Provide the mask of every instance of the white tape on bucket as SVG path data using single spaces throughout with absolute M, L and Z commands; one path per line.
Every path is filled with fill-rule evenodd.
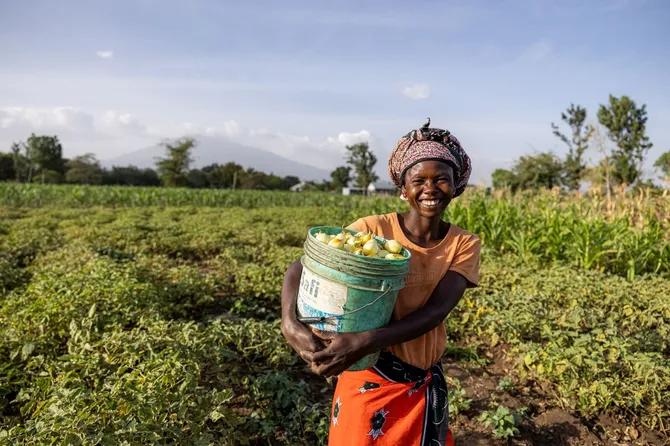
M 348 289 L 345 285 L 331 281 L 315 274 L 304 266 L 302 273 L 298 297 L 298 301 L 307 305 L 323 313 L 336 316 L 344 313 L 344 306 L 347 300 Z

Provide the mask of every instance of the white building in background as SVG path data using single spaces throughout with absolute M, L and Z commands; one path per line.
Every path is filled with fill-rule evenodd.
M 300 182 L 290 187 L 289 190 L 292 192 L 302 192 L 304 189 L 306 185 L 307 184 L 303 181 L 300 181 Z
M 397 188 L 393 183 L 386 181 L 379 181 L 368 185 L 367 192 L 368 195 L 395 195 L 397 192 Z M 364 188 L 356 187 L 351 183 L 346 187 L 342 187 L 342 195 L 365 195 L 365 192 Z
M 398 189 L 393 183 L 386 181 L 379 181 L 374 183 L 369 184 L 368 188 L 368 195 L 395 195 Z

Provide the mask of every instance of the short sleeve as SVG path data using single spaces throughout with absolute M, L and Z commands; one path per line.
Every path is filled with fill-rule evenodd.
M 465 277 L 468 282 L 468 287 L 476 287 L 479 282 L 480 253 L 481 243 L 479 238 L 474 235 L 468 235 L 459 245 L 458 250 L 448 270 L 454 271 Z
M 365 219 L 366 218 L 360 218 L 346 227 L 349 229 L 359 232 L 368 232 L 371 230 L 370 229 Z

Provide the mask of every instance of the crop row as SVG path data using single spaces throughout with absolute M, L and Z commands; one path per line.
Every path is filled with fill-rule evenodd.
M 278 329 L 279 291 L 285 266 L 299 256 L 307 227 L 314 224 L 351 221 L 351 210 L 334 207 L 276 208 L 260 209 L 180 208 L 84 209 L 3 209 L 0 229 L 0 329 L 4 335 L 0 343 L 0 442 L 31 444 L 60 443 L 101 444 L 169 442 L 196 444 L 250 444 L 272 436 L 280 444 L 318 444 L 325 437 L 330 390 L 323 381 L 309 376 L 300 361 L 284 343 Z M 670 392 L 670 302 L 670 281 L 660 275 L 625 278 L 567 265 L 546 266 L 538 257 L 485 250 L 481 286 L 468 294 L 447 322 L 450 342 L 479 348 L 480 353 L 501 342 L 520 373 L 551 384 L 556 392 L 556 402 L 587 417 L 604 411 L 664 432 L 669 426 L 670 403 L 665 396 Z
M 512 195 L 497 192 L 492 194 L 472 190 L 450 204 L 448 219 L 479 235 L 487 249 L 500 254 L 511 253 L 528 260 L 535 259 L 547 264 L 569 264 L 581 268 L 608 272 L 630 278 L 648 273 L 668 276 L 670 272 L 670 194 L 651 195 L 643 193 L 618 195 L 613 202 L 597 196 L 579 197 L 552 192 Z M 304 212 L 311 217 L 304 223 L 347 224 L 362 215 L 378 214 L 405 208 L 401 201 L 392 197 L 345 197 L 323 193 L 306 193 L 150 188 L 68 186 L 47 186 L 0 183 L 0 204 L 49 208 L 56 206 L 86 207 L 97 206 L 131 207 L 136 210 L 134 214 L 141 220 L 146 206 L 170 206 L 207 207 L 204 212 L 211 215 L 221 212 L 220 208 L 273 208 L 286 213 L 286 207 L 312 208 Z M 193 222 L 203 231 L 202 222 Z M 81 210 L 83 216 L 91 212 Z

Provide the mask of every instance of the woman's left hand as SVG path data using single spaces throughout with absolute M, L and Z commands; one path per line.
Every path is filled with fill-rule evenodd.
M 374 351 L 369 332 L 328 334 L 315 332 L 315 334 L 323 339 L 326 344 L 326 348 L 309 355 L 304 358 L 310 362 L 312 372 L 321 376 L 331 376 L 338 375 L 364 356 Z

